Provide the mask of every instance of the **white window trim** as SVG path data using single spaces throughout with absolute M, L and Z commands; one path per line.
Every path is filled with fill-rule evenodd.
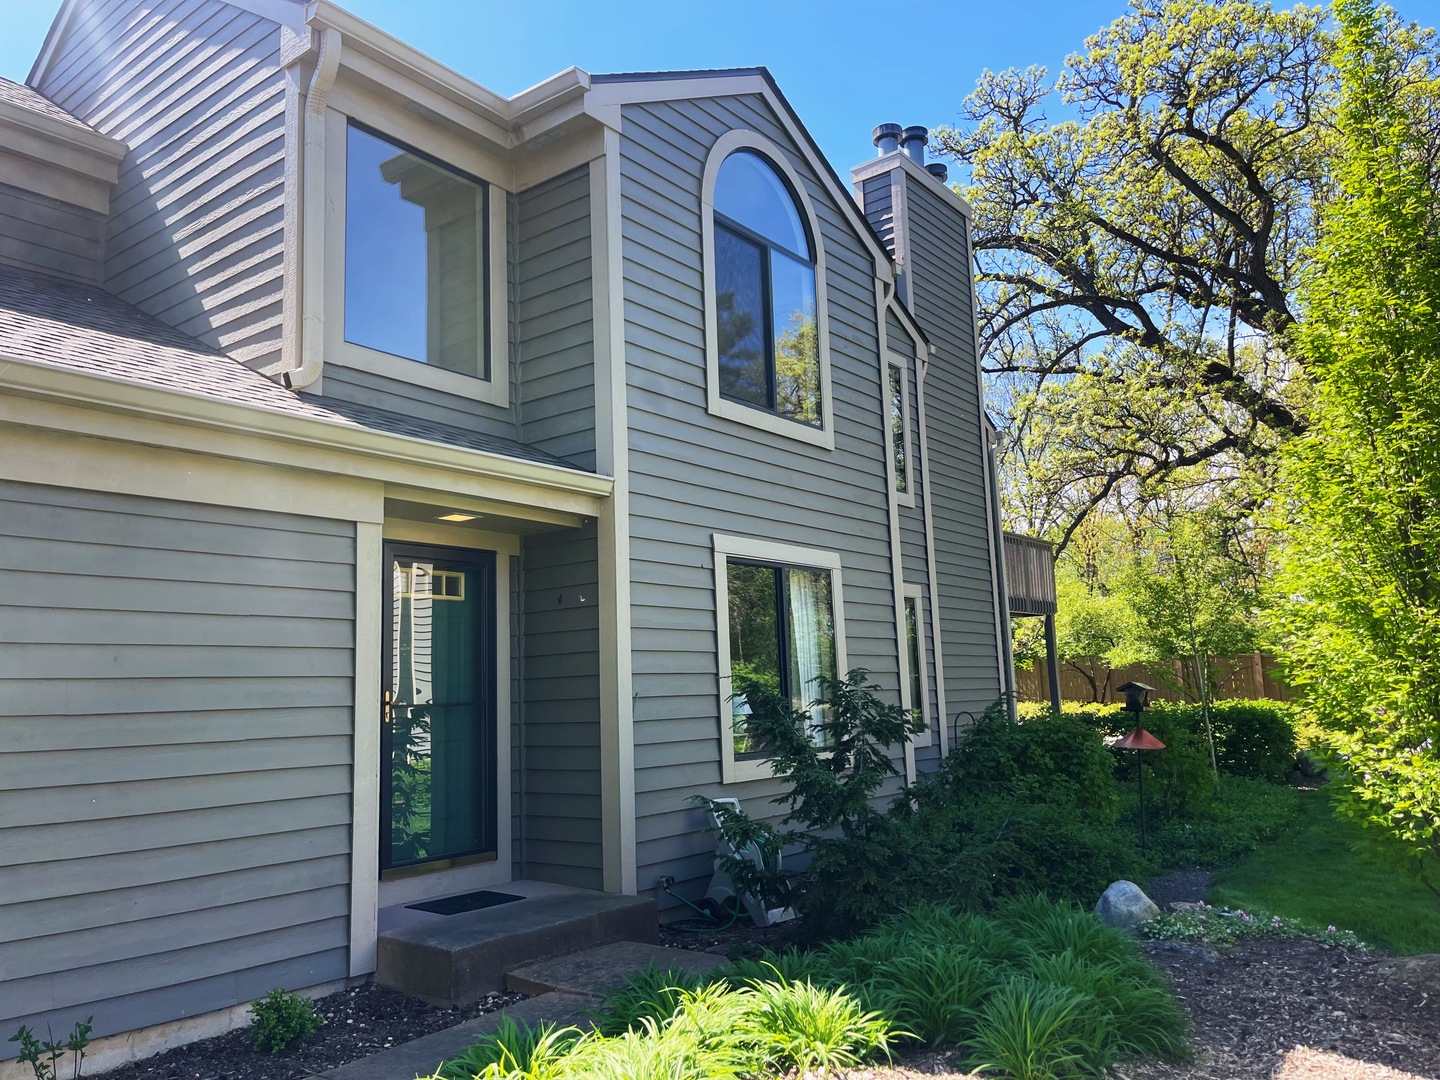
M 326 180 L 325 325 L 324 358 L 328 362 L 506 408 L 510 402 L 510 375 L 508 330 L 506 190 L 473 168 L 452 145 L 433 145 L 417 124 L 396 135 L 382 119 L 374 125 L 366 115 L 353 116 L 385 137 L 413 146 L 462 171 L 475 175 L 487 183 L 488 243 L 486 272 L 489 297 L 489 379 L 476 378 L 349 342 L 345 338 L 345 239 L 347 186 L 346 145 L 350 115 L 331 108 L 326 115 Z
M 925 725 L 925 730 L 911 739 L 911 746 L 919 748 L 932 746 L 934 721 L 930 704 L 928 670 L 926 661 L 927 641 L 924 618 L 925 613 L 924 586 L 918 583 L 908 583 L 903 586 L 903 601 L 914 600 L 916 604 L 917 656 L 921 700 L 918 704 L 911 700 L 911 674 L 909 670 L 908 630 L 904 614 L 906 604 L 902 602 L 902 616 L 898 632 L 902 643 L 902 706 L 907 712 L 918 707 Z
M 843 585 L 840 555 L 834 552 L 769 541 L 713 533 L 717 628 L 718 720 L 721 751 L 722 783 L 729 784 L 772 778 L 775 774 L 769 759 L 737 760 L 730 729 L 731 665 L 728 598 L 728 566 L 730 558 L 752 560 L 763 563 L 828 571 L 831 577 L 835 627 L 835 652 L 837 676 L 843 678 L 849 669 L 846 651 Z
M 712 148 L 706 162 L 702 185 L 702 232 L 708 413 L 716 416 L 829 450 L 835 447 L 833 399 L 831 383 L 825 255 L 819 224 L 805 186 L 781 149 L 761 135 L 745 130 L 734 130 L 721 135 Z M 758 150 L 786 179 L 797 198 L 798 210 L 804 215 L 815 249 L 815 266 L 821 426 L 816 428 L 768 411 L 725 399 L 721 394 L 717 335 L 714 196 L 720 166 L 729 155 L 740 149 Z
M 915 495 L 917 455 L 914 448 L 911 417 L 910 370 L 911 360 L 899 353 L 889 352 L 884 367 L 883 402 L 886 472 L 891 497 L 897 505 L 912 508 L 916 505 Z M 891 367 L 899 368 L 900 375 L 902 406 L 901 413 L 902 431 L 907 467 L 907 485 L 905 491 L 899 491 L 896 486 L 891 425 L 889 374 Z

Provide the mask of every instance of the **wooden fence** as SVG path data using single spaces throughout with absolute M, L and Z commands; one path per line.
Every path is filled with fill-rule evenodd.
M 1157 688 L 1156 699 L 1178 701 L 1197 700 L 1193 665 L 1173 661 L 1168 664 L 1140 665 L 1111 669 L 1100 659 L 1091 657 L 1062 661 L 1060 665 L 1060 696 L 1062 701 L 1110 703 L 1125 698 L 1116 689 L 1130 680 L 1142 682 Z M 1217 699 L 1266 699 L 1290 701 L 1293 693 L 1279 680 L 1278 661 L 1271 655 L 1258 652 L 1239 656 L 1212 658 L 1212 698 Z M 1037 661 L 1030 670 L 1015 671 L 1019 701 L 1050 701 L 1049 679 L 1043 663 Z

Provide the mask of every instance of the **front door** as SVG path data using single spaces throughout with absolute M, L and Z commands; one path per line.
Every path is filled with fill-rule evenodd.
M 389 543 L 385 547 L 387 632 L 382 663 L 381 870 L 495 854 L 497 820 L 495 582 L 495 553 Z

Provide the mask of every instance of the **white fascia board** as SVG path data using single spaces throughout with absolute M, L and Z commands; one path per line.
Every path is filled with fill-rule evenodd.
M 765 99 L 822 184 L 830 189 L 834 200 L 851 225 L 855 234 L 872 254 L 877 277 L 888 283 L 893 281 L 893 266 L 888 252 L 878 242 L 851 194 L 838 183 L 831 168 L 814 150 L 810 139 L 795 122 L 790 111 L 778 98 L 767 80 L 758 73 L 703 77 L 645 78 L 630 80 L 608 80 L 593 85 L 586 96 L 587 106 L 593 115 L 604 116 L 607 110 L 630 104 L 757 94 Z
M 127 151 L 126 144 L 88 128 L 82 128 L 7 101 L 0 101 L 0 122 L 31 131 L 61 144 L 93 160 L 93 168 L 85 170 L 96 179 L 111 183 L 115 182 L 118 166 Z
M 974 221 L 974 211 L 970 204 L 947 184 L 939 181 L 902 151 L 895 152 L 873 159 L 851 169 L 852 182 L 857 184 L 875 176 L 890 172 L 897 168 L 926 184 L 950 202 L 953 208 L 970 220 Z
M 334 29 L 340 32 L 346 52 L 363 56 L 395 76 L 395 84 L 411 83 L 448 99 L 509 135 L 504 144 L 511 148 L 525 139 L 520 130 L 528 124 L 533 130 L 542 117 L 584 97 L 590 88 L 590 75 L 582 69 L 573 66 L 508 99 L 461 74 L 327 0 L 313 0 L 306 9 L 306 20 L 312 29 Z
M 609 498 L 614 482 L 611 477 L 398 435 L 227 401 L 187 391 L 157 388 L 107 376 L 72 371 L 0 355 L 0 388 L 77 405 L 328 449 L 382 460 L 437 468 L 469 476 L 491 477 L 589 497 Z

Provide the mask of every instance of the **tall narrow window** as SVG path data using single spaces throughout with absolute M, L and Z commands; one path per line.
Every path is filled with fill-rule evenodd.
M 487 379 L 486 186 L 351 123 L 346 140 L 344 337 L 347 342 L 468 376 Z
M 908 451 L 905 417 L 906 410 L 904 376 L 903 370 L 896 364 L 888 364 L 888 396 L 894 483 L 895 491 L 906 494 L 909 490 Z
M 913 715 L 920 720 L 925 720 L 925 696 L 922 661 L 920 646 L 919 598 L 911 596 L 904 600 L 909 667 L 910 695 Z
M 815 249 L 791 190 L 772 164 L 754 151 L 742 150 L 730 154 L 720 166 L 714 193 L 715 327 L 721 397 L 819 429 L 823 423 Z

